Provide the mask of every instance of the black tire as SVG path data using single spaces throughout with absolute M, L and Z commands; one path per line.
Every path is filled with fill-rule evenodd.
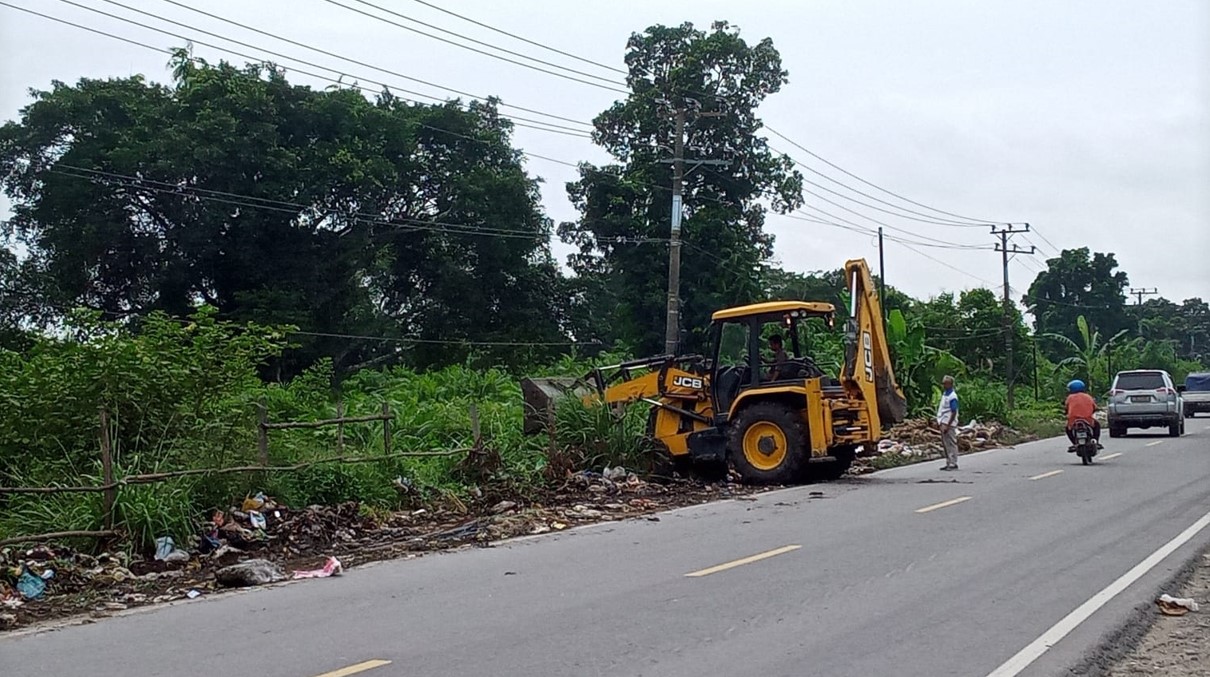
M 742 409 L 735 418 L 727 433 L 727 447 L 729 459 L 746 483 L 759 484 L 787 484 L 796 482 L 801 478 L 807 452 L 808 437 L 806 426 L 800 411 L 779 402 L 759 402 Z
M 1079 455 L 1081 459 L 1083 465 L 1091 465 L 1092 461 L 1092 456 L 1090 451 L 1083 448 L 1079 450 Z
M 1194 412 L 1190 408 L 1186 407 L 1183 410 L 1183 415 L 1186 419 L 1194 417 Z
M 1118 427 L 1110 426 L 1109 431 L 1109 436 L 1112 438 L 1120 438 L 1126 436 L 1126 428 L 1122 427 Z
M 1169 437 L 1180 437 L 1183 433 L 1183 418 L 1179 418 L 1169 424 Z

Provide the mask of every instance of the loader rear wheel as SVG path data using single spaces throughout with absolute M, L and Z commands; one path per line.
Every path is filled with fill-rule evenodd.
M 789 406 L 775 402 L 762 402 L 749 406 L 740 412 L 728 432 L 728 456 L 745 482 L 757 484 L 787 484 L 799 480 L 804 462 L 807 437 L 805 424 L 800 413 Z

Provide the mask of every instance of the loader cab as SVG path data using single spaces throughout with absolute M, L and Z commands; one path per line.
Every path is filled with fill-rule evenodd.
M 746 390 L 801 382 L 805 379 L 825 376 L 812 357 L 807 323 L 819 322 L 828 330 L 834 329 L 835 307 L 827 303 L 795 301 L 780 301 L 763 303 L 722 310 L 713 314 L 709 337 L 713 371 L 710 379 L 716 424 L 725 423 L 732 404 Z M 772 336 L 780 336 L 788 359 L 774 369 L 769 341 Z

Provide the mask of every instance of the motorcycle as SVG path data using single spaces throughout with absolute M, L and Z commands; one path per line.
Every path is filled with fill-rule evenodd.
M 1092 459 L 1097 453 L 1098 445 L 1093 435 L 1093 430 L 1091 425 L 1084 421 L 1077 421 L 1073 428 L 1073 434 L 1076 443 L 1073 451 L 1078 454 L 1081 459 L 1083 465 L 1088 465 L 1092 464 Z

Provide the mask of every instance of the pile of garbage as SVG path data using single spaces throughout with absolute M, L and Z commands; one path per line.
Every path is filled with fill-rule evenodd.
M 469 545 L 485 546 L 505 538 L 562 531 L 582 524 L 639 517 L 659 521 L 649 513 L 760 491 L 744 485 L 677 480 L 667 483 L 648 482 L 622 468 L 606 468 L 601 472 L 585 471 L 568 475 L 561 485 L 525 496 L 476 493 L 464 500 L 452 495 L 428 501 L 424 508 L 395 512 L 373 511 L 356 502 L 292 509 L 263 494 L 244 498 L 226 509 L 213 511 L 197 533 L 181 544 L 168 535 L 155 539 L 155 550 L 141 556 L 118 552 L 90 555 L 59 545 L 0 550 L 0 631 L 48 619 L 81 614 L 107 616 L 133 606 L 192 599 L 228 588 L 266 585 L 299 578 L 318 578 L 340 575 L 347 566 Z
M 927 419 L 911 419 L 893 427 L 874 449 L 867 450 L 864 455 L 871 456 L 886 454 L 896 454 L 910 458 L 932 458 L 942 455 L 944 450 L 939 432 L 934 421 Z M 957 427 L 957 439 L 960 452 L 964 453 L 1003 446 L 1007 438 L 1015 435 L 1014 431 L 1005 426 L 995 422 L 986 424 L 973 420 L 966 425 Z

